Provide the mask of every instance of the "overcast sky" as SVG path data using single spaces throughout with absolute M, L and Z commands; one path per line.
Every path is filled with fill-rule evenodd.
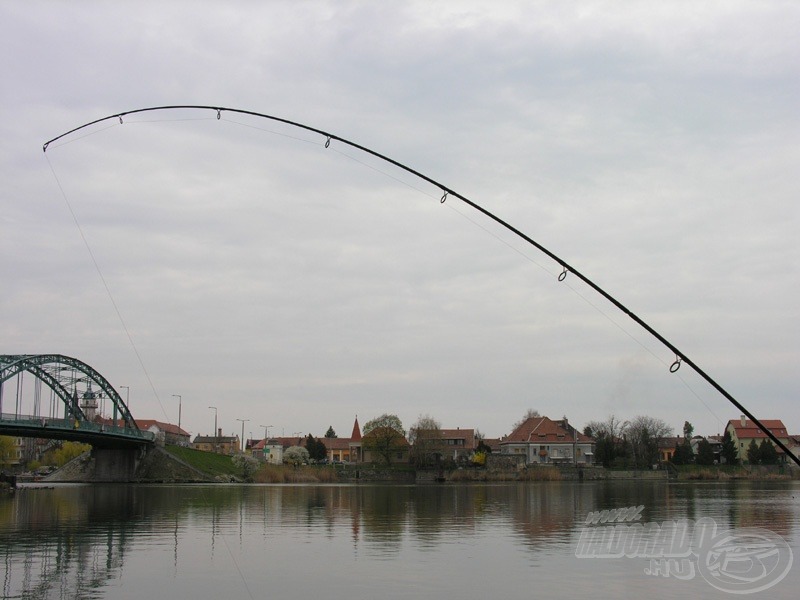
M 0 2 L 1 81 L 0 354 L 61 353 L 88 362 L 117 386 L 129 386 L 133 416 L 178 422 L 178 395 L 182 395 L 182 426 L 194 435 L 212 432 L 215 405 L 223 432 L 246 435 L 324 433 L 328 426 L 348 437 L 356 413 L 362 423 L 385 412 L 398 414 L 407 428 L 427 413 L 447 427 L 477 427 L 489 437 L 503 436 L 529 407 L 580 426 L 613 414 L 624 420 L 644 413 L 665 419 L 679 433 L 686 419 L 702 434 L 717 434 L 739 411 L 685 366 L 670 375 L 674 355 L 574 276 L 558 282 L 559 265 L 452 197 L 442 204 L 440 190 L 400 170 L 321 136 L 253 117 L 197 110 L 152 112 L 100 124 L 42 149 L 43 142 L 94 119 L 152 105 L 197 104 L 239 108 L 286 118 L 337 134 L 406 164 L 466 196 L 532 237 L 603 287 L 690 357 L 759 418 L 781 418 L 793 433 L 800 433 L 800 310 L 800 208 L 800 5 L 793 2 L 190 2 L 184 3 Z

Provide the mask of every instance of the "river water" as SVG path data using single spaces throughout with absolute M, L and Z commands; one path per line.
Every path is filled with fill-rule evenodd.
M 3 598 L 102 598 L 241 599 L 275 597 L 307 599 L 481 598 L 732 598 L 732 592 L 752 592 L 745 597 L 798 598 L 800 587 L 800 482 L 674 483 L 647 481 L 438 485 L 200 485 L 186 486 L 68 485 L 21 488 L 14 496 L 0 496 L 0 584 Z M 625 513 L 633 522 L 585 524 L 594 511 L 642 506 Z M 681 545 L 673 535 L 688 518 L 684 530 L 697 534 L 696 520 L 705 523 L 708 544 L 690 536 Z M 611 533 L 629 544 L 624 556 L 614 557 L 605 541 Z M 681 548 L 691 550 L 681 558 L 669 554 Z

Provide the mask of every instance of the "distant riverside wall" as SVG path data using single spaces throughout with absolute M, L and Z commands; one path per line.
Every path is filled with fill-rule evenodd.
M 337 470 L 337 477 L 339 482 L 353 483 L 356 482 L 379 482 L 402 483 L 414 483 L 417 478 L 417 473 L 413 470 L 403 470 L 370 465 L 352 465 Z
M 626 479 L 662 480 L 669 479 L 669 474 L 667 470 L 605 470 L 605 479 L 611 480 Z
M 495 462 L 491 468 L 480 469 L 470 468 L 455 469 L 441 472 L 433 471 L 418 471 L 416 479 L 417 483 L 431 483 L 439 481 L 453 482 L 510 481 L 528 482 L 533 481 L 586 481 L 635 479 L 648 480 L 668 480 L 668 472 L 663 470 L 640 470 L 610 471 L 601 466 L 549 465 L 533 465 L 527 466 L 522 462 L 513 461 L 502 466 Z

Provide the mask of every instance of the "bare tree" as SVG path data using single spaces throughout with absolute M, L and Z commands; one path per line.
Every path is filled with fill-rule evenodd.
M 436 455 L 442 453 L 442 435 L 440 423 L 429 415 L 420 415 L 417 421 L 409 430 L 409 442 L 413 445 L 412 453 L 412 457 L 416 466 L 428 466 L 432 464 L 436 461 Z
M 605 421 L 589 421 L 584 428 L 590 430 L 590 436 L 596 438 L 606 437 L 613 440 L 617 440 L 622 437 L 627 424 L 613 414 L 611 414 Z
M 660 418 L 641 415 L 628 422 L 625 433 L 631 447 L 636 466 L 646 467 L 658 462 L 658 439 L 664 437 L 673 436 L 673 428 Z
M 622 438 L 628 423 L 622 421 L 614 415 L 612 413 L 605 421 L 591 421 L 587 423 L 584 429 L 584 433 L 595 439 L 595 460 L 607 467 L 616 463 L 616 461 L 625 459 L 626 451 L 626 446 Z
M 538 410 L 529 408 L 521 419 L 514 423 L 512 427 L 512 431 L 516 430 L 517 428 L 530 418 L 537 418 L 541 416 Z

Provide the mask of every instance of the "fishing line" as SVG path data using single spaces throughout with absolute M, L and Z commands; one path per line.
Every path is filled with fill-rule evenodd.
M 49 158 L 45 153 L 46 159 L 58 187 L 88 252 L 97 273 L 103 285 L 142 370 L 159 405 L 166 420 L 170 421 L 168 416 L 147 368 L 129 330 L 107 282 L 97 261 L 81 225 Z M 237 561 L 223 533 L 221 539 L 250 599 L 255 599 Z M 98 133 L 109 128 L 107 127 L 93 133 Z
M 570 275 L 578 278 L 622 312 L 674 353 L 675 359 L 668 369 L 672 373 L 676 373 L 684 362 L 746 416 L 777 446 L 800 467 L 800 458 L 791 453 L 788 448 L 747 409 L 699 366 L 656 330 L 592 280 L 552 251 L 505 220 L 460 193 L 432 178 L 402 163 L 376 151 L 327 131 L 284 118 L 248 110 L 226 107 L 203 105 L 166 105 L 130 110 L 103 117 L 76 127 L 44 143 L 42 148 L 45 153 L 50 144 L 80 130 L 111 119 L 117 119 L 123 124 L 123 117 L 129 115 L 163 110 L 188 109 L 208 110 L 215 111 L 217 120 L 221 119 L 222 112 L 253 116 L 284 124 L 321 135 L 325 139 L 324 146 L 327 150 L 334 142 L 343 144 L 391 164 L 431 184 L 442 192 L 440 202 L 445 203 L 449 196 L 458 199 L 522 239 L 561 266 L 562 270 L 557 279 L 562 282 Z
M 124 319 L 112 292 L 102 271 L 75 212 L 55 171 L 49 157 L 45 154 L 48 164 L 66 205 L 71 215 L 86 249 L 111 303 L 128 340 L 162 411 L 166 419 L 169 420 L 165 409 L 143 360 Z
M 225 117 L 218 120 L 245 128 L 256 130 L 277 136 L 298 141 L 317 146 L 323 146 L 323 144 L 308 139 L 295 136 L 274 130 L 260 127 Z
M 114 127 L 118 127 L 120 125 L 114 123 L 101 129 L 79 136 L 74 139 L 68 140 L 54 146 L 54 148 L 59 148 L 78 141 L 82 139 L 96 135 Z

